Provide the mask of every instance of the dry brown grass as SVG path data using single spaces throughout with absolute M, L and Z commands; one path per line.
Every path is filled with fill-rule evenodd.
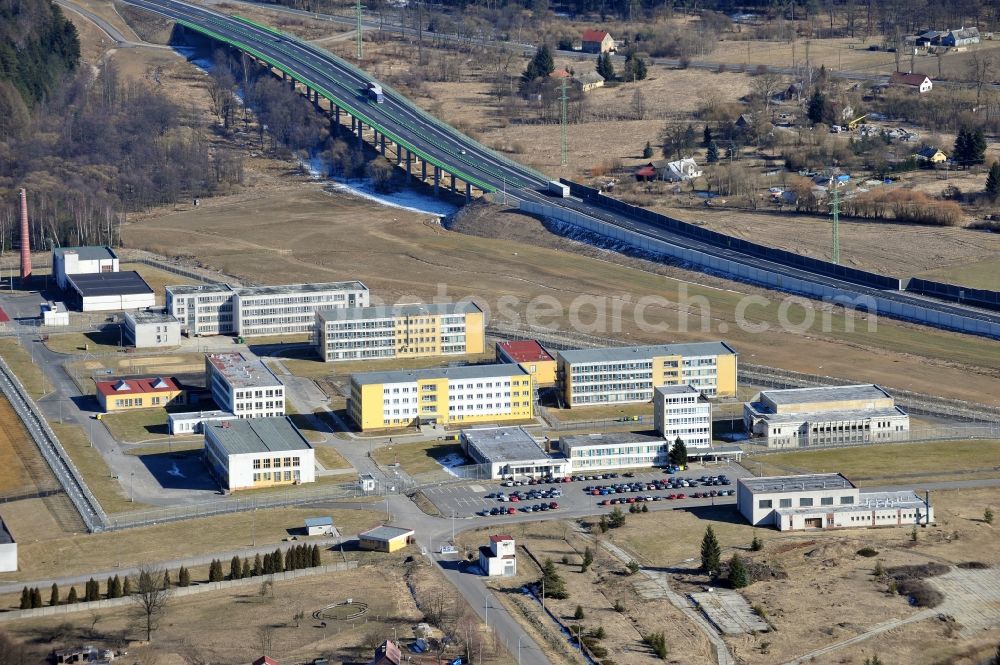
M 0 494 L 10 495 L 47 489 L 52 489 L 58 486 L 47 465 L 7 399 L 0 394 Z

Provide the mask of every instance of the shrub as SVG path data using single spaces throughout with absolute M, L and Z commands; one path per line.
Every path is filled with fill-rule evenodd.
M 760 537 L 755 535 L 751 542 L 750 549 L 755 552 L 763 550 L 763 542 Z
M 880 553 L 869 545 L 858 550 L 857 553 L 860 556 L 871 558 L 876 556 Z
M 601 640 L 605 638 L 606 634 L 605 630 L 603 626 L 598 627 L 588 632 L 588 635 L 596 639 Z
M 985 523 L 992 525 L 994 518 L 994 514 L 993 510 L 988 506 L 984 511 L 984 515 L 983 519 Z
M 585 614 L 582 606 L 578 604 L 575 609 L 574 613 L 573 618 L 578 621 L 585 619 Z
M 656 632 L 645 635 L 642 640 L 651 648 L 656 656 L 662 660 L 666 660 L 667 654 L 668 653 L 664 633 L 662 632 Z
M 766 620 L 767 615 L 763 607 L 759 604 L 752 604 L 751 609 L 755 614 L 761 618 Z
M 640 566 L 637 561 L 631 560 L 626 566 L 629 575 L 633 575 L 640 570 Z
M 747 569 L 742 559 L 738 554 L 734 554 L 729 563 L 728 579 L 733 588 L 743 588 L 749 585 L 750 581 Z

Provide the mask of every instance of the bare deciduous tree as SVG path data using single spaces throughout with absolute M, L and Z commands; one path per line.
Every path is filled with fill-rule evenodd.
M 146 641 L 151 640 L 151 635 L 158 627 L 159 620 L 166 610 L 171 591 L 163 587 L 162 582 L 164 574 L 164 569 L 143 565 L 139 568 L 136 585 L 131 597 L 137 609 L 137 613 L 142 621 L 146 632 Z
M 781 76 L 769 71 L 765 71 L 751 78 L 750 85 L 751 91 L 754 97 L 760 100 L 764 106 L 765 112 L 769 111 L 773 98 L 783 88 L 783 80 Z
M 967 71 L 969 78 L 974 84 L 976 91 L 976 106 L 979 107 L 981 103 L 984 88 L 991 82 L 996 63 L 993 55 L 976 50 L 969 53 L 969 58 L 967 64 Z

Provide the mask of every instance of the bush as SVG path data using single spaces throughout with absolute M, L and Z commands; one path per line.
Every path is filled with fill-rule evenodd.
M 666 660 L 668 652 L 664 634 L 663 632 L 656 632 L 645 635 L 642 640 L 651 648 L 656 656 L 662 660 Z
M 751 542 L 750 549 L 755 552 L 763 550 L 763 542 L 760 537 L 755 535 Z
M 601 640 L 605 638 L 606 634 L 605 630 L 603 626 L 600 626 L 595 629 L 589 630 L 588 635 L 596 639 Z
M 880 552 L 869 546 L 867 546 L 862 548 L 857 551 L 857 555 L 870 558 L 877 556 Z
M 585 619 L 585 614 L 582 606 L 578 604 L 575 609 L 574 613 L 573 618 L 578 621 Z
M 633 575 L 640 570 L 640 565 L 635 561 L 631 559 L 626 566 L 629 575 Z
M 607 522 L 608 528 L 619 528 L 624 526 L 626 519 L 625 514 L 620 509 L 615 507 L 608 516 Z
M 984 511 L 984 515 L 983 519 L 985 523 L 992 525 L 994 518 L 994 513 L 991 508 L 987 507 Z
M 986 569 L 990 568 L 989 564 L 977 561 L 969 561 L 967 562 L 962 562 L 957 564 L 957 567 L 963 569 Z

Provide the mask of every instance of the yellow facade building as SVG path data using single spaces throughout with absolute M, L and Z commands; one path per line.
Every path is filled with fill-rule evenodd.
M 107 413 L 150 408 L 162 408 L 168 406 L 183 405 L 186 400 L 186 394 L 173 379 L 164 377 L 136 379 L 121 379 L 105 381 L 96 381 L 96 397 L 102 410 Z
M 483 353 L 485 349 L 485 325 L 483 311 L 473 303 L 464 302 L 449 304 L 414 304 L 321 310 L 316 312 L 315 340 L 318 354 L 326 361 L 349 361 L 400 358 L 414 358 Z
M 651 401 L 656 386 L 690 385 L 707 397 L 732 397 L 736 396 L 737 354 L 731 347 L 721 341 L 633 347 L 618 347 L 559 351 L 558 356 L 558 377 L 561 383 L 565 402 L 568 407 Z
M 414 533 L 412 529 L 383 525 L 361 533 L 358 536 L 360 548 L 364 550 L 392 553 L 405 548 L 413 539 Z
M 372 372 L 355 374 L 351 379 L 351 395 L 348 409 L 352 419 L 361 430 L 393 429 L 426 424 L 448 425 L 482 423 L 496 423 L 529 420 L 534 417 L 532 380 L 530 374 L 516 364 L 493 364 L 403 371 Z
M 496 347 L 496 358 L 498 363 L 515 363 L 519 365 L 530 374 L 536 387 L 548 387 L 556 384 L 557 370 L 556 359 L 535 340 L 516 340 L 518 341 L 497 342 Z

